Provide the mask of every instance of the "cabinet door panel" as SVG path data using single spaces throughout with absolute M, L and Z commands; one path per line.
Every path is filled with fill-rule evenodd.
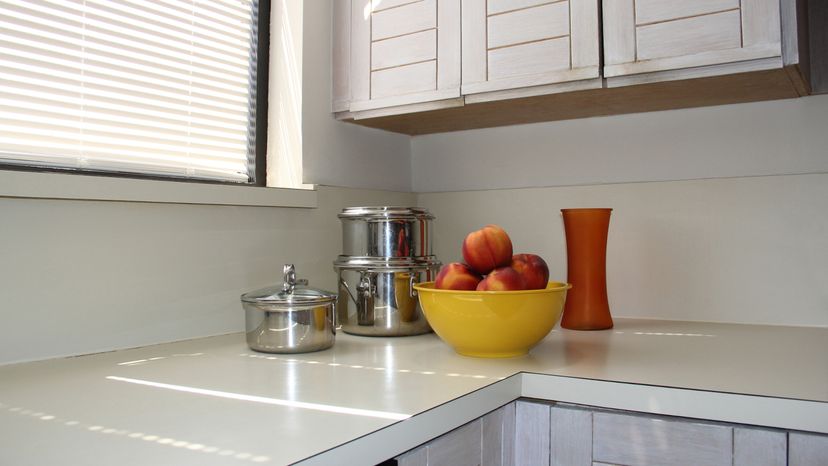
M 780 32 L 779 0 L 603 0 L 604 62 L 604 76 L 608 78 L 607 86 L 634 84 L 657 80 L 656 76 L 642 76 L 637 80 L 633 75 L 696 68 L 688 77 L 709 76 L 751 70 L 777 68 L 782 54 Z M 677 79 L 672 72 L 666 79 Z M 620 76 L 631 76 L 624 79 L 612 79 Z
M 719 12 L 739 8 L 739 0 L 695 0 L 691 1 L 683 0 L 635 0 L 636 25 L 641 25 L 650 23 L 666 21 Z
M 791 432 L 789 435 L 789 449 L 788 466 L 807 466 L 824 465 L 828 459 L 828 435 L 812 434 L 807 433 Z
M 553 2 L 476 0 L 462 0 L 462 63 L 462 93 L 473 98 L 477 102 L 498 99 L 506 91 L 526 89 L 534 95 L 573 90 L 569 83 L 579 81 L 586 87 L 595 88 L 593 81 L 599 80 L 599 61 L 598 0 L 562 0 Z
M 741 0 L 741 7 L 744 13 L 742 17 L 743 38 L 744 46 L 748 47 L 760 44 L 772 44 L 781 42 L 780 13 L 777 3 L 771 0 Z
M 556 406 L 552 406 L 551 411 L 551 437 L 550 444 L 551 466 L 589 466 L 592 462 L 592 412 L 585 409 Z
M 392 96 L 422 92 L 436 89 L 436 60 L 408 65 L 372 72 L 371 79 L 371 96 L 378 99 Z
M 478 419 L 436 439 L 428 444 L 428 466 L 479 466 L 481 461 L 481 420 Z
M 786 433 L 782 431 L 744 427 L 735 427 L 734 432 L 733 459 L 733 466 L 787 466 L 787 440 Z
M 638 27 L 636 37 L 637 42 L 638 60 L 644 60 L 695 54 L 708 51 L 738 48 L 741 46 L 741 36 L 740 16 L 738 11 L 730 11 L 722 13 L 676 20 Z
M 384 10 L 408 4 L 415 3 L 423 1 L 424 0 L 372 0 L 372 11 L 376 13 Z
M 511 45 L 569 35 L 569 2 L 561 2 L 533 8 L 525 9 L 488 17 L 488 47 L 492 49 Z
M 545 404 L 519 401 L 516 404 L 515 464 L 519 465 L 549 466 L 550 456 L 550 406 Z
M 349 109 L 355 119 L 367 118 L 371 115 L 390 115 L 462 105 L 460 97 L 460 0 L 422 0 L 412 1 L 352 0 L 351 17 L 351 54 L 350 67 L 351 99 Z
M 378 12 L 371 14 L 371 39 L 375 41 L 435 28 L 437 23 L 437 17 L 436 0 L 425 0 Z
M 493 79 L 542 73 L 569 68 L 570 64 L 569 49 L 569 37 L 560 38 L 501 48 L 489 51 L 488 70 L 489 77 Z
M 526 8 L 551 2 L 548 0 L 487 0 L 487 13 L 490 15 Z
M 372 71 L 436 59 L 437 37 L 436 30 L 430 30 L 384 40 L 373 42 L 371 61 Z

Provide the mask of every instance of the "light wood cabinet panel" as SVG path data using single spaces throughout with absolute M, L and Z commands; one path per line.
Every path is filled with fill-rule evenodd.
M 395 458 L 397 462 L 397 466 L 427 466 L 428 464 L 427 448 L 425 445 L 409 451 Z
M 700 423 L 665 418 L 647 417 L 623 414 L 597 412 L 593 414 L 593 460 L 600 462 L 639 466 L 654 465 L 681 465 L 694 464 L 710 466 L 731 466 L 732 462 L 733 428 L 724 425 Z
M 425 103 L 442 101 L 436 108 L 444 108 L 449 105 L 462 105 L 460 98 L 460 0 L 379 1 L 375 0 L 351 0 L 350 17 L 350 101 L 348 109 L 356 119 L 379 114 L 388 115 L 431 109 Z M 341 22 L 341 18 L 335 18 L 334 24 Z
M 428 466 L 479 466 L 481 459 L 481 420 L 478 419 L 440 437 L 428 444 Z
M 787 466 L 787 436 L 785 432 L 765 429 L 742 427 L 735 427 L 734 432 L 733 455 L 733 466 Z
M 437 29 L 437 0 L 422 0 L 422 1 L 406 4 L 395 8 L 375 10 L 370 14 L 371 36 L 371 41 L 378 41 L 392 37 L 398 37 L 426 30 Z
M 654 78 L 644 77 L 640 81 L 635 79 L 613 79 L 617 77 L 704 67 L 706 76 L 764 69 L 777 69 L 783 67 L 779 0 L 603 0 L 604 58 L 604 73 L 610 87 L 617 85 L 638 84 Z M 664 79 L 681 79 L 680 75 L 664 75 Z M 714 67 L 722 64 L 732 64 L 732 67 Z M 697 70 L 694 75 L 686 78 L 699 77 Z M 739 63 L 745 63 L 745 68 L 738 67 Z
M 552 466 L 590 466 L 592 462 L 592 444 L 593 440 L 592 433 L 593 428 L 592 421 L 592 412 L 584 409 L 571 407 L 553 406 L 551 410 L 550 423 L 551 428 L 550 449 L 550 462 Z
M 570 44 L 568 36 L 559 38 L 524 44 L 511 47 L 505 47 L 489 51 L 488 66 L 488 76 L 492 79 L 508 78 L 517 74 L 540 74 L 560 70 L 568 70 L 570 66 L 569 48 Z
M 732 10 L 703 16 L 699 16 L 641 26 L 637 28 L 636 37 L 637 60 L 651 60 L 661 58 L 690 55 L 711 51 L 740 48 L 741 44 L 741 32 L 740 17 L 738 11 Z
M 515 403 L 511 403 L 484 416 L 481 420 L 481 459 L 480 466 L 514 466 L 515 416 Z
M 547 40 L 551 38 L 568 36 L 570 31 L 569 3 L 565 0 L 557 3 L 548 4 L 507 13 L 488 16 L 487 31 L 487 45 L 490 50 L 534 41 Z
M 634 2 L 636 17 L 635 23 L 640 25 L 665 21 L 669 21 L 678 18 L 686 18 L 724 11 L 738 9 L 740 4 L 740 0 L 695 0 L 691 1 L 683 0 L 637 0 Z
M 372 45 L 372 56 L 371 65 L 373 71 L 437 59 L 437 35 L 435 29 L 425 31 L 375 42 Z
M 550 459 L 550 406 L 546 404 L 518 401 L 516 407 L 515 461 L 516 465 L 548 466 Z
M 572 90 L 572 86 L 555 86 L 581 80 L 584 88 L 594 88 L 599 77 L 598 0 L 563 0 L 542 2 L 523 0 L 517 1 L 462 0 L 462 93 L 475 102 L 501 99 L 504 91 L 533 88 L 533 95 L 545 94 Z
M 788 466 L 822 466 L 828 464 L 828 435 L 811 434 L 795 432 L 789 433 L 789 442 L 788 447 L 789 449 Z

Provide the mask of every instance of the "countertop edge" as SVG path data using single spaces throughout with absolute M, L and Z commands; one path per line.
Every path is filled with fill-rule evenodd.
M 723 422 L 828 434 L 828 403 L 815 401 L 652 385 L 525 372 L 518 372 L 510 377 L 486 386 L 336 447 L 295 463 L 304 466 L 324 465 L 339 462 L 343 464 L 376 464 L 399 455 L 478 418 L 516 399 L 526 398 L 628 411 L 644 414 L 673 416 L 709 422 Z

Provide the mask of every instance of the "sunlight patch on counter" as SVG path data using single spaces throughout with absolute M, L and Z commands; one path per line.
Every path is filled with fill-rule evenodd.
M 303 402 L 229 392 L 193 387 L 114 376 L 107 376 L 105 379 L 165 389 L 182 392 L 230 399 L 296 408 L 343 414 L 394 420 L 403 420 L 412 416 L 408 414 L 353 408 L 331 405 Z

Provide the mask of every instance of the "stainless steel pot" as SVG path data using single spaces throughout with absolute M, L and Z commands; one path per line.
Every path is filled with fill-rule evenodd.
M 252 350 L 271 353 L 302 353 L 323 350 L 331 347 L 334 343 L 336 328 L 335 302 L 338 296 L 333 293 L 308 287 L 307 280 L 296 280 L 293 264 L 286 264 L 284 268 L 284 283 L 243 294 L 241 298 L 246 318 L 246 340 Z
M 435 217 L 423 209 L 408 207 L 347 207 L 338 216 L 342 223 L 343 235 L 343 255 L 362 257 L 395 257 L 426 258 L 432 255 L 431 222 Z
M 337 304 L 337 315 L 342 330 L 351 334 L 371 336 L 402 336 L 429 333 L 431 329 L 421 310 L 413 285 L 417 283 L 434 280 L 441 264 L 433 258 L 426 260 L 415 260 L 404 258 L 379 258 L 340 256 L 333 265 L 339 276 L 339 290 Z

